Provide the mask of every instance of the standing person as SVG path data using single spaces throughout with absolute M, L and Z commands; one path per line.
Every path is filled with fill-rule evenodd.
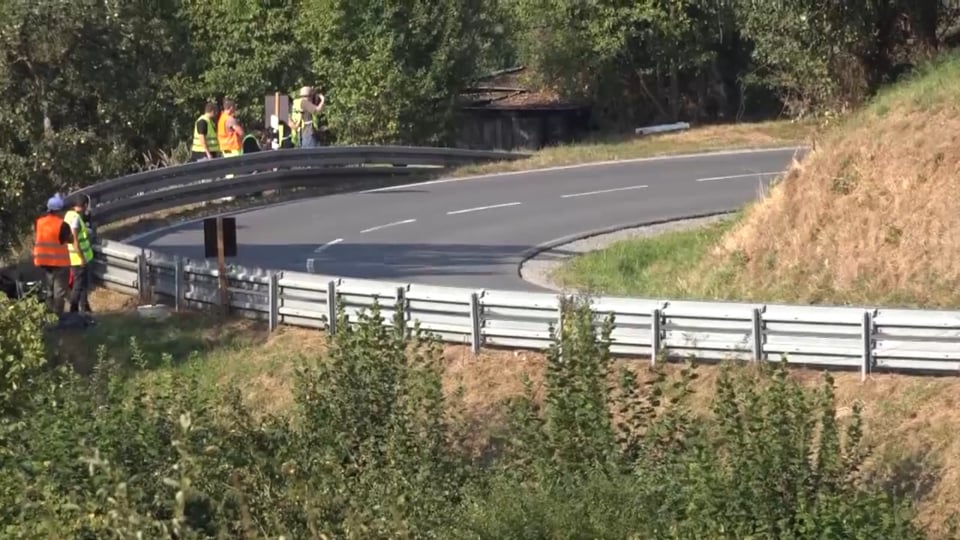
M 94 253 L 90 241 L 88 228 L 82 216 L 86 210 L 89 203 L 89 199 L 81 194 L 73 198 L 70 203 L 71 209 L 64 215 L 64 220 L 71 228 L 71 241 L 68 246 L 71 270 L 73 274 L 74 281 L 70 299 L 70 313 L 89 312 L 88 294 L 91 285 Z
M 47 211 L 34 222 L 35 236 L 32 253 L 34 266 L 44 271 L 45 286 L 47 290 L 46 301 L 47 308 L 59 317 L 63 315 L 66 300 L 71 260 L 68 245 L 72 240 L 72 234 L 70 228 L 61 215 L 65 203 L 58 194 L 47 200 Z
M 91 203 L 89 195 L 83 195 L 85 202 L 85 210 L 81 215 L 82 218 L 87 228 L 88 236 L 91 245 L 94 245 L 98 242 L 96 228 L 91 211 Z M 84 300 L 84 304 L 80 306 L 82 310 L 88 313 L 92 312 L 89 302 L 88 295 Z M 74 277 L 72 267 L 70 271 L 69 287 L 72 292 L 74 281 Z
M 255 133 L 247 133 L 243 138 L 241 146 L 241 154 L 247 154 L 257 152 L 261 150 L 259 139 Z
M 290 116 L 296 145 L 305 148 L 315 147 L 313 123 L 315 115 L 319 115 L 325 105 L 325 98 L 322 94 L 317 96 L 312 86 L 305 86 L 300 89 L 298 97 L 293 100 L 292 111 Z
M 199 161 L 205 159 L 211 159 L 218 156 L 219 152 L 219 146 L 216 128 L 217 125 L 214 119 L 218 112 L 218 108 L 216 103 L 208 102 L 205 107 L 205 112 L 195 122 L 190 161 Z
M 235 118 L 235 102 L 227 98 L 224 102 L 223 111 L 218 120 L 217 129 L 218 146 L 224 157 L 237 156 L 242 154 L 241 138 L 244 136 L 244 131 Z

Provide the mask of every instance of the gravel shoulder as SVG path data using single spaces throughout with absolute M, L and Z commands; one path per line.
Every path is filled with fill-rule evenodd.
M 555 283 L 551 277 L 556 270 L 571 258 L 590 252 L 601 250 L 617 242 L 625 240 L 650 237 L 668 232 L 693 229 L 726 219 L 734 213 L 728 213 L 689 219 L 681 219 L 649 225 L 644 225 L 622 229 L 613 232 L 591 235 L 540 251 L 520 264 L 519 273 L 522 279 L 536 286 L 560 292 L 575 293 L 576 290 L 566 289 Z

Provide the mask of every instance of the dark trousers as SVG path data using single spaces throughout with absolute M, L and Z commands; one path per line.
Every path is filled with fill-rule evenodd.
M 67 297 L 69 275 L 70 271 L 70 267 L 58 267 L 44 266 L 42 268 L 44 272 L 44 282 L 47 293 L 46 298 L 46 302 L 47 308 L 58 316 L 63 314 Z
M 89 311 L 89 305 L 88 296 L 91 284 L 92 264 L 88 264 L 81 266 L 73 266 L 72 269 L 74 282 L 70 302 L 70 312 L 74 313 L 82 311 L 85 312 Z
M 206 154 L 202 152 L 191 152 L 190 162 L 195 162 L 206 159 Z M 211 152 L 212 158 L 216 158 L 221 157 L 219 152 Z

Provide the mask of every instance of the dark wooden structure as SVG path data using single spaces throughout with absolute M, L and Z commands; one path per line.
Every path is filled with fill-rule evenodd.
M 537 150 L 545 146 L 574 142 L 586 135 L 590 127 L 590 110 L 586 106 L 561 100 L 557 95 L 550 92 L 529 90 L 520 83 L 524 68 L 520 67 L 497 72 L 481 78 L 473 87 L 465 89 L 459 97 L 460 130 L 456 146 L 465 148 L 499 150 Z

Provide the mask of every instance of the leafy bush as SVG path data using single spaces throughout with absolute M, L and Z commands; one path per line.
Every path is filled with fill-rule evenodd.
M 866 458 L 859 407 L 844 428 L 837 417 L 830 377 L 813 393 L 788 378 L 785 367 L 724 369 L 709 411 L 699 411 L 690 400 L 697 371 L 693 363 L 672 374 L 663 369 L 632 369 L 610 355 L 611 318 L 598 326 L 586 303 L 571 299 L 564 308 L 563 324 L 550 351 L 544 399 L 535 399 L 531 391 L 509 403 L 506 444 L 492 462 L 474 461 L 460 445 L 464 433 L 456 403 L 443 394 L 440 347 L 417 327 L 405 328 L 401 312 L 387 326 L 377 305 L 348 324 L 344 312 L 325 356 L 297 358 L 295 406 L 287 415 L 260 416 L 247 407 L 236 387 L 209 396 L 189 377 L 169 368 L 147 385 L 136 371 L 148 363 L 133 342 L 128 361 L 102 357 L 93 376 L 82 378 L 64 369 L 37 372 L 43 349 L 22 326 L 23 317 L 0 319 L 5 358 L 25 357 L 33 375 L 18 414 L 5 413 L 0 472 L 0 504 L 4 538 L 133 538 L 137 537 L 228 538 L 276 537 L 305 538 L 921 538 L 911 523 L 911 508 L 861 481 L 858 473 Z M 4 310 L 28 310 L 29 304 L 5 304 Z

